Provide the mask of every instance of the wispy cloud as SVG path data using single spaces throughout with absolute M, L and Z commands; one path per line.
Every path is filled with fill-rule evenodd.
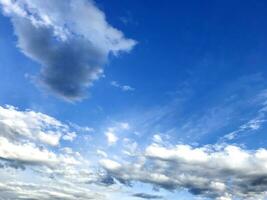
M 114 87 L 121 89 L 121 90 L 126 92 L 129 91 L 133 91 L 136 89 L 128 85 L 122 85 L 115 81 L 112 81 L 110 84 Z
M 240 126 L 235 130 L 225 135 L 221 138 L 221 141 L 228 141 L 243 137 L 244 135 L 245 137 L 247 133 L 259 130 L 267 121 L 266 115 L 267 113 L 267 106 L 266 101 L 267 103 L 267 94 L 266 90 L 263 90 L 255 97 L 257 105 L 258 104 L 259 104 L 259 108 L 254 117 L 253 117 L 245 123 Z

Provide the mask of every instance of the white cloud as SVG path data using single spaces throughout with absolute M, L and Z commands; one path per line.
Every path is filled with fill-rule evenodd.
M 31 183 L 27 183 L 16 181 L 11 182 L 7 183 L 4 182 L 0 183 L 0 190 L 2 199 L 15 200 L 35 199 L 42 200 L 52 200 L 50 199 L 59 200 L 80 200 L 97 199 L 101 200 L 106 199 L 104 195 L 99 192 L 94 191 L 85 187 L 77 187 L 77 185 L 69 183 L 65 183 L 45 182 L 43 184 Z
M 96 152 L 97 154 L 98 155 L 105 158 L 108 157 L 107 153 L 103 151 L 98 149 Z
M 88 132 L 88 133 L 96 131 L 94 129 L 94 128 L 86 126 L 81 126 L 77 124 L 70 122 L 67 124 L 71 125 L 69 126 L 80 132 Z
M 19 165 L 44 165 L 50 167 L 54 167 L 64 165 L 75 165 L 80 163 L 74 158 L 63 154 L 58 155 L 54 153 L 53 152 L 43 148 L 39 148 L 33 143 L 16 144 L 11 142 L 7 139 L 3 137 L 0 137 L 0 159 L 2 159 L 15 162 Z
M 113 145 L 117 143 L 115 142 L 117 142 L 119 138 L 115 135 L 115 133 L 108 131 L 110 132 L 106 132 L 105 135 L 107 139 L 107 141 L 109 145 Z
M 118 124 L 117 128 L 123 130 L 129 130 L 130 128 L 130 127 L 129 123 L 125 122 L 122 122 L 118 123 Z
M 126 92 L 129 91 L 133 91 L 136 89 L 128 85 L 122 85 L 115 81 L 112 81 L 110 84 L 114 87 L 121 89 L 121 90 Z
M 218 145 L 195 148 L 188 145 L 179 145 L 172 147 L 164 147 L 157 144 L 153 144 L 148 146 L 142 154 L 134 158 L 133 162 L 125 161 L 116 162 L 118 161 L 109 160 L 101 163 L 109 175 L 123 182 L 136 181 L 147 183 L 170 190 L 186 189 L 193 194 L 202 197 L 206 197 L 219 200 L 224 199 L 233 199 L 237 198 L 246 199 L 262 199 L 267 196 L 266 190 L 267 186 L 267 149 L 260 149 L 253 151 L 246 150 L 236 146 L 230 145 L 222 146 Z
M 154 136 L 153 134 L 153 142 L 158 143 L 162 143 L 163 142 L 162 138 L 159 134 L 155 134 Z
M 69 127 L 53 117 L 37 112 L 30 110 L 21 111 L 12 106 L 0 107 L 0 160 L 12 163 L 13 166 L 17 165 L 20 166 L 44 166 L 48 167 L 76 165 L 80 163 L 80 157 L 75 154 L 74 156 L 65 153 L 61 154 L 52 151 L 47 147 L 51 146 L 58 147 L 61 139 L 72 140 L 76 137 L 76 133 L 70 132 Z
M 101 160 L 100 161 L 101 165 L 106 168 L 111 170 L 115 170 L 115 171 L 121 168 L 121 164 L 112 160 L 107 159 L 103 159 Z
M 129 156 L 132 156 L 136 155 L 138 146 L 137 142 L 132 140 L 128 138 L 124 138 L 123 141 L 123 146 L 124 148 L 123 153 Z
M 57 120 L 47 115 L 29 110 L 21 111 L 10 106 L 6 107 L 0 107 L 0 176 L 0 199 L 19 200 L 28 199 L 51 200 L 49 199 L 64 200 L 108 199 L 106 196 L 110 197 L 113 192 L 119 192 L 119 190 L 114 191 L 113 186 L 108 188 L 102 185 L 102 176 L 98 169 L 94 166 L 78 152 L 70 147 L 64 147 L 58 138 L 57 143 L 51 143 L 51 138 L 55 132 L 59 134 L 62 139 L 72 140 L 77 135 L 69 131 L 68 127 Z M 51 148 L 50 144 L 57 144 Z
M 41 142 L 50 145 L 54 146 L 58 145 L 60 140 L 63 135 L 69 135 L 69 127 L 65 124 L 62 123 L 54 118 L 47 115 L 29 110 L 24 111 L 20 111 L 15 108 L 11 106 L 1 107 L 0 105 L 0 135 L 9 138 L 13 140 L 28 139 Z
M 105 133 L 106 138 L 109 145 L 113 145 L 116 144 L 119 139 L 118 134 L 119 133 L 123 133 L 121 132 L 127 131 L 131 128 L 130 127 L 129 123 L 125 122 L 117 122 L 112 126 L 108 127 L 106 132 Z
M 72 141 L 77 137 L 77 136 L 75 132 L 70 132 L 66 134 L 62 137 L 63 140 Z

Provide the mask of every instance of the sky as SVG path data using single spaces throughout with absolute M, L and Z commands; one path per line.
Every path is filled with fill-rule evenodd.
M 267 200 L 267 13 L 267 2 L 263 0 L 252 1 L 246 0 L 160 1 L 108 0 L 64 0 L 60 1 L 48 0 L 0 0 L 0 200 L 141 200 L 153 199 L 172 200 Z

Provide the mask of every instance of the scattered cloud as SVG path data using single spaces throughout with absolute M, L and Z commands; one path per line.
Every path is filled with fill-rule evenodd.
M 54 118 L 44 114 L 30 110 L 22 111 L 17 110 L 15 107 L 10 106 L 2 107 L 0 105 L 0 135 L 10 139 L 11 140 L 15 141 L 23 139 L 38 141 L 48 145 L 54 146 L 58 145 L 61 138 L 65 136 L 67 137 L 70 133 L 68 125 L 62 123 Z
M 21 111 L 14 107 L 10 106 L 2 107 L 0 105 L 0 160 L 3 161 L 13 163 L 13 165 L 22 166 L 26 165 L 33 166 L 44 166 L 52 168 L 52 167 L 65 165 L 74 165 L 79 164 L 77 157 L 73 157 L 68 154 L 58 154 L 48 149 L 49 146 L 58 147 L 61 139 L 68 140 L 72 140 L 76 137 L 76 133 L 71 131 L 67 125 L 52 117 L 42 113 L 29 110 Z
M 184 189 L 201 198 L 209 198 L 219 200 L 229 200 L 237 198 L 249 200 L 256 199 L 264 199 L 267 195 L 266 191 L 267 187 L 267 149 L 248 150 L 238 146 L 225 144 L 208 145 L 200 147 L 195 147 L 183 144 L 173 145 L 169 144 L 167 135 L 159 133 L 151 137 L 152 144 L 144 146 L 131 138 L 119 136 L 122 138 L 121 150 L 123 154 L 114 156 L 111 152 L 107 153 L 100 148 L 95 152 L 99 157 L 99 164 L 90 165 L 89 161 L 70 147 L 62 146 L 61 139 L 73 139 L 76 134 L 72 134 L 67 125 L 50 116 L 30 110 L 21 111 L 11 106 L 0 107 L 0 164 L 1 182 L 0 187 L 1 197 L 8 199 L 36 199 L 45 200 L 50 198 L 57 199 L 81 200 L 88 199 L 107 199 L 109 194 L 118 192 L 135 182 L 139 182 L 149 184 L 155 187 L 173 191 Z M 106 130 L 107 141 L 111 145 L 116 143 L 119 139 L 117 134 L 130 129 L 130 125 L 126 122 L 117 122 Z M 31 171 L 31 177 L 37 176 L 36 183 L 22 182 L 11 175 L 10 170 L 15 170 L 14 174 Z M 147 199 L 161 199 L 162 195 L 152 195 L 145 193 L 132 193 L 132 197 Z M 41 137 L 40 133 L 50 135 L 58 134 L 60 139 L 52 145 Z M 41 185 L 49 185 L 45 188 Z
M 77 136 L 78 135 L 74 132 L 70 132 L 68 133 L 61 138 L 64 140 L 69 141 L 73 141 Z
M 105 135 L 107 139 L 107 141 L 109 145 L 113 145 L 116 144 L 119 139 L 119 136 L 118 138 L 117 133 L 119 133 L 123 131 L 126 131 L 130 129 L 130 125 L 126 122 L 117 122 L 112 126 L 108 127 L 106 133 L 105 131 Z
M 86 126 L 81 126 L 77 124 L 70 122 L 69 121 L 69 125 L 76 130 L 80 132 L 86 132 L 90 133 L 95 131 L 94 128 Z
M 135 141 L 128 138 L 124 138 L 123 140 L 123 144 L 124 150 L 123 148 L 123 153 L 129 156 L 133 156 L 136 155 L 138 148 L 138 143 Z
M 136 89 L 128 85 L 122 85 L 115 81 L 112 81 L 110 84 L 114 87 L 121 89 L 121 90 L 126 92 L 129 91 L 133 91 Z
M 119 138 L 115 135 L 116 134 L 110 131 L 109 131 L 105 133 L 107 140 L 108 144 L 111 145 L 117 144 L 115 143 L 117 142 Z
M 18 46 L 25 55 L 37 62 L 42 66 L 37 82 L 57 95 L 69 101 L 78 100 L 85 97 L 86 89 L 93 84 L 93 82 L 101 77 L 103 73 L 103 66 L 108 58 L 109 54 L 117 55 L 121 52 L 128 52 L 135 46 L 136 41 L 126 38 L 122 32 L 108 24 L 104 13 L 98 9 L 93 1 L 81 0 L 75 0 L 56 2 L 52 0 L 44 1 L 22 0 L 13 1 L 11 0 L 0 0 L 0 4 L 5 15 L 11 18 L 15 33 L 18 38 Z M 131 88 L 124 87 L 126 90 Z
M 103 175 L 98 167 L 94 166 L 78 152 L 69 146 L 65 146 L 60 140 L 72 140 L 76 137 L 76 133 L 70 131 L 68 125 L 64 124 L 58 120 L 50 116 L 30 110 L 21 111 L 11 106 L 0 107 L 0 199 L 18 200 L 29 199 L 48 200 L 52 199 L 59 200 L 80 200 L 95 199 L 104 200 L 116 193 L 122 191 L 116 185 L 108 187 L 102 184 L 103 180 Z M 105 158 L 105 152 L 99 151 Z M 51 136 L 58 135 L 56 139 Z

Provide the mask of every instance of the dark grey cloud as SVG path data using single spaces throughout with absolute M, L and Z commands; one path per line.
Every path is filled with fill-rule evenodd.
M 106 56 L 101 50 L 94 46 L 88 41 L 82 37 L 73 37 L 64 42 L 62 42 L 55 38 L 51 27 L 37 27 L 32 24 L 29 19 L 19 18 L 15 18 L 13 22 L 16 34 L 18 37 L 18 44 L 24 53 L 41 64 L 42 68 L 39 78 L 40 83 L 49 88 L 57 94 L 69 100 L 74 100 L 85 97 L 84 96 L 86 88 L 102 73 L 102 66 L 105 62 Z
M 46 88 L 50 89 L 53 93 L 67 100 L 72 101 L 86 97 L 86 89 L 93 84 L 93 82 L 101 77 L 103 72 L 103 67 L 106 62 L 109 55 L 112 54 L 116 55 L 120 52 L 130 51 L 136 43 L 134 40 L 125 38 L 122 32 L 114 28 L 107 23 L 104 13 L 96 7 L 93 1 L 81 0 L 54 1 L 52 0 L 43 1 L 21 0 L 13 1 L 7 0 L 0 0 L 0 6 L 2 6 L 4 14 L 10 17 L 15 30 L 15 33 L 18 39 L 18 46 L 23 53 L 41 65 L 41 71 L 36 81 Z
M 11 168 L 16 169 L 25 170 L 25 168 L 24 163 L 19 162 L 15 160 L 6 159 L 0 158 L 0 168 Z
M 163 197 L 159 195 L 155 195 L 144 193 L 135 193 L 137 194 L 133 194 L 132 196 L 145 199 L 162 199 Z
M 105 175 L 103 178 L 102 176 L 99 182 L 103 184 L 108 186 L 111 185 L 115 184 L 115 182 L 114 178 L 109 175 Z

